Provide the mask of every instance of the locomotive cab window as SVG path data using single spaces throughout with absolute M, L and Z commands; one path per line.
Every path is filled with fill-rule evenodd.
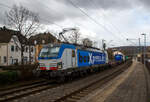
M 60 47 L 56 46 L 54 47 L 48 47 L 42 48 L 41 52 L 40 53 L 39 57 L 57 57 L 59 52 Z

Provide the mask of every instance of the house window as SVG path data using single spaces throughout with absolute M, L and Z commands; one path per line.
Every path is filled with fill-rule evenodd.
M 5 55 L 4 57 L 4 63 L 8 62 L 7 61 L 7 59 Z
M 24 57 L 24 64 L 27 64 L 28 60 L 28 57 Z
M 14 52 L 14 46 L 12 45 L 11 47 L 11 51 Z
M 27 53 L 28 51 L 28 47 L 27 46 L 25 50 L 26 50 Z
M 13 64 L 17 64 L 16 65 L 18 64 L 18 59 L 13 59 Z
M 32 46 L 31 48 L 31 52 L 35 51 L 34 50 Z
M 18 52 L 18 46 L 15 47 L 16 52 Z
M 33 57 L 31 57 L 31 62 L 33 62 Z

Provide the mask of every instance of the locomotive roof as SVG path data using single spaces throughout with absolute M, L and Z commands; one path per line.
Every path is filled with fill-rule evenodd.
M 94 47 L 86 46 L 79 44 L 73 44 L 64 42 L 61 44 L 68 44 L 73 45 L 77 47 L 88 48 L 100 50 L 99 48 Z
M 78 49 L 91 51 L 103 51 L 99 49 L 100 48 L 86 46 L 77 44 L 63 43 L 58 43 L 56 44 L 48 44 L 43 46 L 43 47 L 54 46 L 61 46 L 63 44 L 76 46 L 75 47 Z

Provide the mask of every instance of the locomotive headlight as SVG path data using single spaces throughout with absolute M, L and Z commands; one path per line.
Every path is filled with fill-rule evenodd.
M 59 69 L 63 68 L 62 67 L 62 62 L 61 62 L 57 63 L 58 70 Z
M 61 65 L 58 65 L 58 69 L 61 69 L 62 68 Z

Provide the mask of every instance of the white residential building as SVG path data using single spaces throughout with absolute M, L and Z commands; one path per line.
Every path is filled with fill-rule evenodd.
M 35 61 L 35 56 L 36 58 L 35 53 L 36 49 L 35 51 L 35 46 L 31 45 L 30 44 L 30 48 L 29 50 L 29 45 L 26 45 L 24 49 L 24 62 L 26 65 L 29 61 L 29 56 L 32 56 L 30 57 L 31 59 L 30 58 L 32 65 Z M 32 55 L 29 55 L 30 54 Z
M 11 29 L 11 31 L 6 29 L 5 27 L 5 29 L 1 28 L 0 31 L 0 66 L 6 66 L 14 64 L 20 64 L 21 62 L 21 51 L 20 47 L 21 49 L 20 45 L 21 46 L 19 39 L 15 33 L 14 35 L 14 33 Z M 29 45 L 27 45 L 25 46 L 24 55 L 24 60 L 25 64 L 29 62 Z M 30 46 L 31 50 L 31 63 L 34 63 L 35 61 L 35 47 L 32 45 Z
M 11 36 L 10 40 L 2 43 L 0 43 L 0 65 L 4 66 L 13 64 L 18 63 L 21 61 L 21 51 L 20 51 L 18 46 L 20 46 L 20 43 L 17 36 L 13 35 L 14 36 Z

